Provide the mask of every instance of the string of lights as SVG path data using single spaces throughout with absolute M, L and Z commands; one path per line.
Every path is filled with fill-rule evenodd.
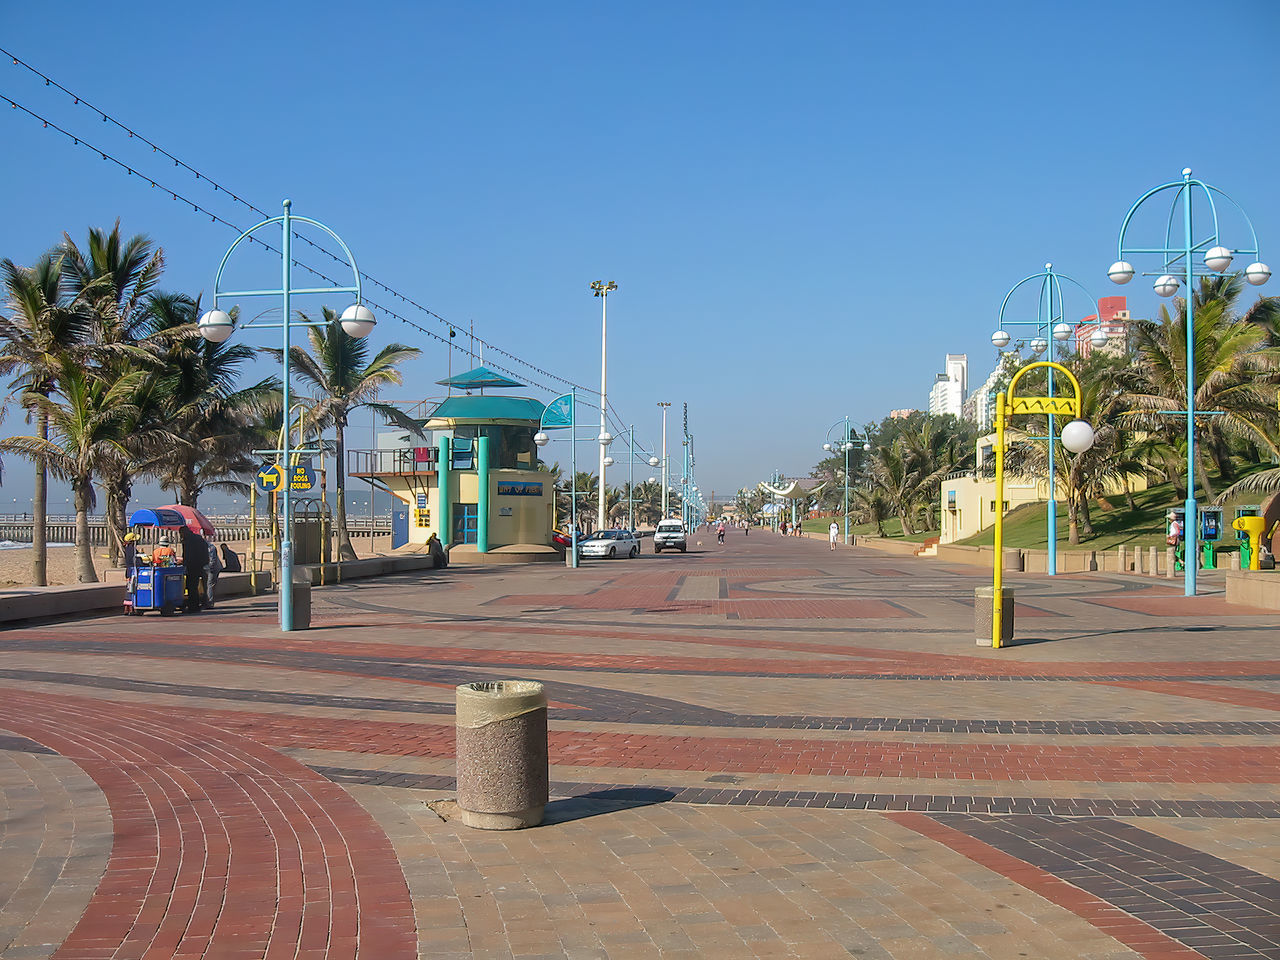
M 191 173 L 196 180 L 205 182 L 232 200 L 265 219 L 270 216 L 264 210 L 195 168 L 142 134 L 0 46 L 0 53 L 9 58 L 14 66 L 24 69 L 44 81 L 45 86 L 56 88 L 70 98 L 74 104 L 98 115 L 102 121 L 126 133 L 130 139 L 135 139 L 150 147 L 153 152 L 173 161 L 174 165 Z M 473 337 L 474 341 L 493 353 L 500 355 L 553 381 L 585 391 L 591 389 L 542 368 L 480 337 Z M 379 288 L 389 295 L 429 316 L 453 330 L 454 324 L 424 305 L 392 288 L 381 281 L 361 271 L 360 278 Z M 298 236 L 303 242 L 341 264 L 346 264 L 346 259 L 324 245 L 304 236 Z M 23 107 L 18 107 L 49 126 L 55 125 Z M 126 164 L 120 163 L 132 175 L 135 171 Z M 105 159 L 114 159 L 99 151 Z M 416 329 L 427 331 L 410 323 Z M 452 349 L 454 344 L 445 341 Z M 211 212 L 205 209 L 196 212 Z M 398 314 L 391 314 L 403 320 Z

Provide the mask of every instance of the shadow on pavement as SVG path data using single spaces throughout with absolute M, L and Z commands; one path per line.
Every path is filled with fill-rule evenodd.
M 547 805 L 542 825 L 568 822 L 592 816 L 667 802 L 676 796 L 673 790 L 658 788 L 628 787 L 595 791 L 564 799 L 553 800 Z

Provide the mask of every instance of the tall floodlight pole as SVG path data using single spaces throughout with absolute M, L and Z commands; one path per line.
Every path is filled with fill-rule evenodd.
M 843 498 L 844 518 L 844 542 L 847 546 L 850 541 L 849 518 L 849 496 L 850 452 L 855 449 L 865 449 L 867 445 L 866 441 L 857 440 L 847 415 L 841 420 L 837 421 L 828 428 L 826 441 L 823 445 L 824 451 L 844 454 L 844 494 Z M 831 434 L 838 427 L 842 427 L 840 439 L 832 441 Z
M 997 349 L 1003 349 L 1012 339 L 1006 327 L 1032 326 L 1035 332 L 1028 345 L 1034 358 L 1048 352 L 1048 361 L 1061 360 L 1065 354 L 1068 341 L 1076 340 L 1078 323 L 1067 321 L 1063 301 L 1062 282 L 1066 281 L 1082 291 L 1098 320 L 1098 327 L 1091 339 L 1096 347 L 1107 343 L 1104 323 L 1097 301 L 1081 284 L 1068 276 L 1054 272 L 1052 262 L 1046 262 L 1043 273 L 1034 274 L 1021 280 L 1008 291 L 1000 307 L 997 330 L 990 340 Z M 1047 440 L 1048 457 L 1047 472 L 1047 575 L 1056 575 L 1057 546 L 1056 445 L 1058 438 L 1054 413 L 1049 409 L 1047 437 L 1032 437 Z M 1023 321 L 1006 320 L 1006 309 L 1015 293 L 1025 285 L 1039 280 L 1040 285 L 1036 319 Z M 1047 398 L 1055 397 L 1055 368 L 1051 363 L 1045 367 L 1047 379 Z M 996 511 L 1003 511 L 1003 502 L 997 502 Z
M 594 296 L 602 300 L 601 373 L 600 408 L 599 458 L 599 480 L 598 529 L 604 529 L 608 520 L 605 513 L 606 499 L 606 456 L 607 448 L 612 438 L 607 429 L 607 295 L 617 289 L 617 284 L 613 280 L 606 282 L 597 280 L 590 284 Z
M 1160 267 L 1142 274 L 1157 277 L 1153 286 L 1158 297 L 1172 297 L 1185 282 L 1186 404 L 1185 411 L 1158 411 L 1159 414 L 1185 416 L 1187 471 L 1184 522 L 1184 595 L 1195 596 L 1198 564 L 1197 540 L 1199 533 L 1195 487 L 1196 438 L 1195 421 L 1195 395 L 1199 379 L 1194 356 L 1194 278 L 1226 273 L 1236 255 L 1243 254 L 1255 259 L 1244 271 L 1244 279 L 1254 286 L 1264 283 L 1272 276 L 1268 266 L 1261 262 L 1258 241 L 1250 220 L 1238 203 L 1217 188 L 1193 177 L 1191 168 L 1183 168 L 1181 180 L 1171 181 L 1149 190 L 1134 203 L 1121 224 L 1118 243 L 1118 259 L 1107 271 L 1112 282 L 1127 284 L 1137 272 L 1128 260 L 1135 255 L 1151 256 Z M 1173 191 L 1173 199 L 1167 218 L 1163 246 L 1139 247 L 1127 244 L 1127 231 L 1135 214 L 1145 202 L 1166 191 Z M 1221 243 L 1217 201 L 1225 201 L 1239 213 L 1253 246 L 1246 248 L 1230 248 Z M 1193 205 L 1201 211 L 1204 234 L 1198 241 L 1193 231 Z M 1174 223 L 1180 219 L 1184 231 L 1181 244 L 1174 239 Z M 1203 266 L 1197 266 L 1194 256 L 1201 253 Z
M 663 519 L 668 518 L 668 485 L 669 481 L 667 443 L 667 412 L 671 402 L 657 402 L 662 411 L 662 452 L 661 456 L 662 476 L 661 510 Z
M 264 220 L 240 234 L 225 253 L 215 275 L 212 309 L 200 318 L 197 327 L 202 337 L 211 343 L 223 343 L 232 335 L 234 324 L 230 315 L 219 308 L 219 301 L 229 298 L 260 297 L 280 297 L 282 305 L 281 323 L 245 324 L 264 328 L 280 328 L 282 332 L 282 387 L 283 449 L 271 452 L 283 456 L 286 467 L 292 466 L 292 456 L 302 451 L 293 448 L 289 429 L 291 354 L 290 331 L 293 326 L 324 326 L 323 322 L 311 322 L 293 318 L 291 304 L 292 295 L 354 294 L 355 302 L 342 313 L 340 321 L 345 334 L 361 339 L 371 332 L 376 322 L 373 313 L 361 303 L 361 277 L 353 255 L 338 235 L 320 221 L 291 215 L 291 200 L 284 199 L 282 216 Z M 346 256 L 353 278 L 351 286 L 331 286 L 320 288 L 294 288 L 292 280 L 292 243 L 295 225 L 305 223 L 324 231 L 337 243 Z M 230 257 L 240 244 L 261 228 L 280 224 L 282 269 L 280 289 L 222 290 L 222 274 Z M 293 592 L 293 569 L 294 565 L 290 487 L 291 478 L 287 470 L 282 488 L 283 530 L 281 544 L 280 623 L 282 632 L 294 630 Z M 260 238 L 251 238 L 265 244 Z

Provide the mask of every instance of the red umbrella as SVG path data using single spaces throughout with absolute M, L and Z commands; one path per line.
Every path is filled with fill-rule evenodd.
M 169 505 L 160 509 L 177 512 L 182 518 L 186 527 L 196 534 L 212 536 L 216 534 L 216 530 L 209 520 L 197 509 L 189 506 L 181 505 Z

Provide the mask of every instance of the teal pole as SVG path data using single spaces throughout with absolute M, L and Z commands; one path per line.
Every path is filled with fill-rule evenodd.
M 1046 571 L 1048 576 L 1055 576 L 1057 572 L 1057 526 L 1055 440 L 1055 417 L 1051 411 L 1048 416 L 1048 468 L 1047 511 L 1047 554 Z M 1050 264 L 1046 264 L 1047 277 L 1045 283 L 1047 304 L 1044 334 L 1049 359 L 1054 361 L 1054 343 L 1053 277 Z M 1051 366 L 1047 371 L 1047 391 L 1050 398 L 1054 398 L 1054 371 Z M 1102 323 L 1100 314 L 1098 320 Z
M 1194 352 L 1194 313 L 1192 207 L 1191 169 L 1183 170 L 1184 224 L 1184 265 L 1185 269 L 1186 383 L 1187 400 L 1186 411 L 1187 479 L 1187 494 L 1185 502 L 1184 543 L 1184 594 L 1189 597 L 1197 594 L 1197 546 L 1198 528 L 1196 490 L 1194 413 L 1195 409 L 1196 375 Z
M 576 486 L 576 389 L 571 389 L 571 424 L 570 428 L 571 450 L 571 516 L 572 520 L 571 535 L 571 551 L 570 566 L 575 569 L 579 567 L 578 542 L 577 495 Z
M 634 425 L 630 425 L 628 429 L 629 439 L 628 504 L 629 509 L 628 511 L 629 529 L 635 530 L 634 517 L 634 463 L 635 459 L 634 454 Z
M 487 553 L 489 549 L 490 470 L 489 463 L 489 437 L 480 435 L 477 439 L 477 477 L 478 481 L 477 518 L 477 553 Z
M 291 265 L 291 228 L 290 217 L 291 201 L 286 198 L 283 202 L 282 235 L 282 361 L 283 365 L 282 386 L 282 414 L 283 420 L 285 479 L 283 486 L 283 527 L 281 549 L 280 622 L 282 632 L 293 631 L 293 543 L 290 486 L 290 469 L 292 465 L 289 418 L 290 414 L 290 387 Z
M 440 539 L 444 547 L 452 546 L 450 470 L 451 442 L 450 437 L 441 437 L 439 441 L 438 477 L 439 523 Z

